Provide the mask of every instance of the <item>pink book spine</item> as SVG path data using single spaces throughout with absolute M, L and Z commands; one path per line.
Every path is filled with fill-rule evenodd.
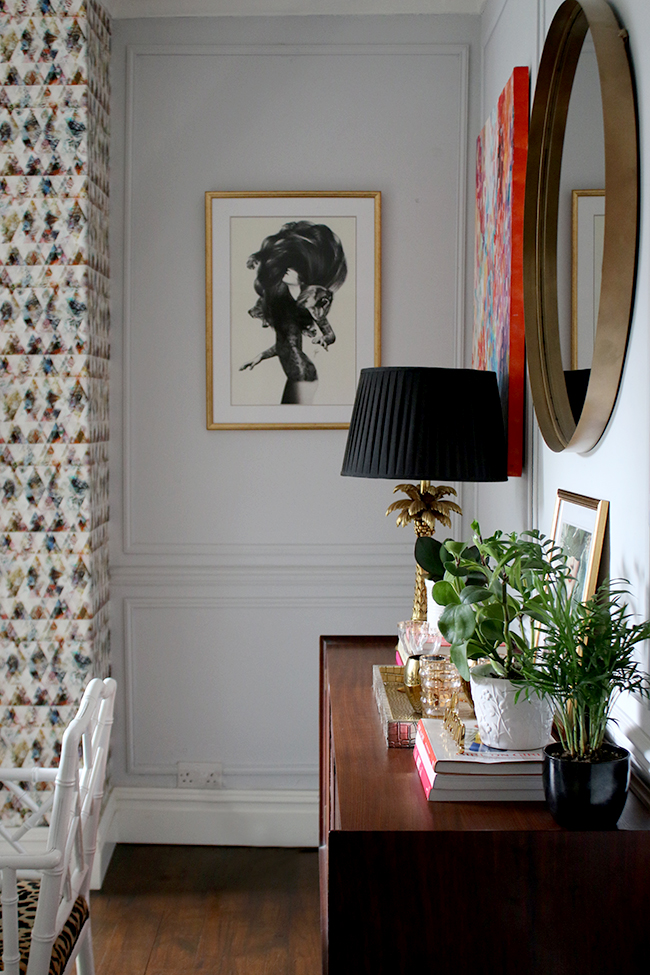
M 426 798 L 429 799 L 432 789 L 433 770 L 430 767 L 425 755 L 420 752 L 416 740 L 416 745 L 414 749 L 414 757 L 416 766 Z
M 421 721 L 418 724 L 416 736 L 416 743 L 418 740 L 421 744 L 421 747 L 426 753 L 433 769 L 435 769 L 436 759 L 430 740 Z

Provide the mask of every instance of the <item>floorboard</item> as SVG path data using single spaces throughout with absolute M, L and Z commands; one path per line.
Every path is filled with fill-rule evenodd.
M 118 845 L 101 891 L 90 895 L 96 975 L 250 975 L 320 975 L 320 949 L 317 852 L 312 850 L 138 845 Z

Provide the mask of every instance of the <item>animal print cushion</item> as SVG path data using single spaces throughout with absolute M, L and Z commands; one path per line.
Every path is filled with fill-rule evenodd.
M 53 946 L 49 971 L 49 975 L 61 975 L 65 968 L 85 922 L 89 916 L 88 904 L 83 897 L 79 895 L 64 926 Z M 21 975 L 26 974 L 31 938 L 31 933 L 35 920 L 40 884 L 39 880 L 18 880 L 17 884 L 19 901 L 18 908 L 20 965 Z M 3 971 L 2 954 L 2 937 L 0 932 L 0 971 Z

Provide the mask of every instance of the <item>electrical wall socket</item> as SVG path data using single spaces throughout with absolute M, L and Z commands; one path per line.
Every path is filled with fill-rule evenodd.
M 223 787 L 223 768 L 220 762 L 211 764 L 205 763 L 179 762 L 177 766 L 177 787 L 188 789 L 219 789 Z

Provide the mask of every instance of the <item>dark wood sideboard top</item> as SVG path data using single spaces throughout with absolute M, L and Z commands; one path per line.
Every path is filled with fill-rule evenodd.
M 426 801 L 415 767 L 412 750 L 386 747 L 372 686 L 372 665 L 395 663 L 395 635 L 389 636 L 321 636 L 321 701 L 327 703 L 331 717 L 331 735 L 336 767 L 338 827 L 344 831 L 528 831 L 560 831 L 543 802 L 501 803 L 439 803 Z M 650 830 L 650 812 L 631 794 L 618 827 L 625 830 Z M 321 714 L 321 748 L 327 730 L 325 722 L 327 716 Z M 321 843 L 325 824 L 321 822 Z

